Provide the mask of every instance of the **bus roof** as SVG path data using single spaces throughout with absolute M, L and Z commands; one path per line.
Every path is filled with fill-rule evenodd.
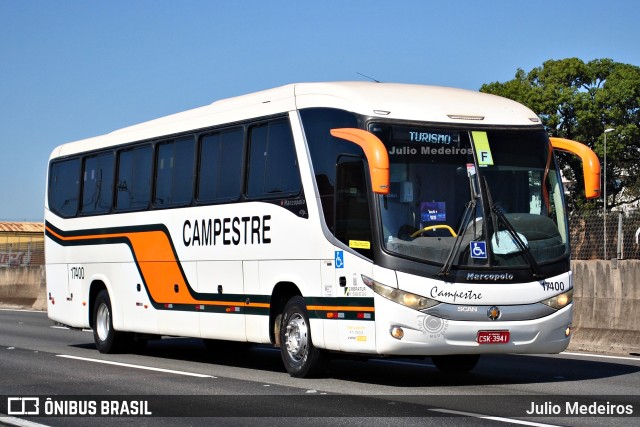
M 107 134 L 62 145 L 54 150 L 51 157 L 63 156 L 143 140 L 182 133 L 191 130 L 199 129 L 306 108 L 318 107 L 338 108 L 369 116 L 417 121 L 444 123 L 476 123 L 480 125 L 516 125 L 523 126 L 540 125 L 539 119 L 531 110 L 516 102 L 505 98 L 468 90 L 444 87 L 389 83 L 361 82 L 333 82 L 329 83 L 305 83 L 293 84 L 218 101 L 208 105 L 117 130 Z

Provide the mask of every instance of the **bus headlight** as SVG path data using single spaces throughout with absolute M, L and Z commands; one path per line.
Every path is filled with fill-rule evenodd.
M 423 310 L 439 304 L 440 302 L 426 297 L 407 292 L 381 284 L 362 274 L 362 279 L 365 285 L 372 289 L 377 294 L 385 298 L 397 303 L 415 310 Z
M 573 298 L 573 288 L 568 291 L 561 294 L 555 296 L 546 300 L 540 302 L 552 308 L 559 310 L 559 309 L 563 308 L 572 302 Z

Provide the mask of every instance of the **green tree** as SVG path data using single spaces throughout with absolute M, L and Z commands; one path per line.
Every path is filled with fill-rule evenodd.
M 576 57 L 558 60 L 549 60 L 527 73 L 519 68 L 513 79 L 503 83 L 497 82 L 482 85 L 480 91 L 513 99 L 529 107 L 538 114 L 550 135 L 571 139 L 584 143 L 594 150 L 599 157 L 602 165 L 604 150 L 604 130 L 610 128 L 615 130 L 607 134 L 607 209 L 640 200 L 640 67 L 616 62 L 610 59 L 596 59 L 585 63 Z M 562 154 L 558 157 L 565 176 L 576 183 L 570 202 L 570 209 L 602 207 L 602 199 L 586 202 L 579 192 L 584 192 L 580 161 L 572 156 Z

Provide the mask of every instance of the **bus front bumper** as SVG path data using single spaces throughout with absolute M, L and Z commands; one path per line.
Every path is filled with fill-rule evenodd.
M 376 352 L 381 355 L 427 356 L 453 354 L 480 354 L 525 353 L 551 354 L 563 352 L 570 342 L 571 334 L 572 304 L 550 315 L 537 319 L 513 321 L 464 321 L 445 319 L 402 307 L 382 298 L 376 298 Z

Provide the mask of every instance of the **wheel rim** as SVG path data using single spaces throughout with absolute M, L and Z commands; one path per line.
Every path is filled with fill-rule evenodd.
M 292 359 L 299 362 L 304 356 L 307 349 L 308 341 L 308 328 L 304 318 L 299 313 L 295 313 L 290 318 L 286 326 L 285 333 L 285 340 L 284 340 L 287 352 Z
M 110 313 L 109 309 L 106 304 L 102 303 L 99 307 L 97 312 L 96 321 L 96 330 L 99 337 L 101 341 L 105 341 L 109 335 L 110 327 Z

